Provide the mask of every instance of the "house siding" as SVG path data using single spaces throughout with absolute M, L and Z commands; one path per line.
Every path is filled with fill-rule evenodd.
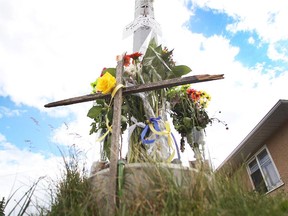
M 269 194 L 274 194 L 278 192 L 283 190 L 287 192 L 288 192 L 288 121 L 273 135 L 275 136 L 270 137 L 261 147 L 251 154 L 253 155 L 266 145 L 266 146 L 275 165 L 277 170 L 278 170 L 280 177 L 284 184 L 282 185 L 278 188 L 270 192 Z M 245 168 L 241 169 L 240 173 L 241 172 L 243 180 L 247 185 L 247 189 L 249 190 L 253 190 L 253 185 L 250 179 L 248 172 L 246 168 L 247 164 L 246 164 Z
M 276 134 L 269 139 L 267 141 L 266 145 L 268 149 L 276 167 L 279 173 L 280 177 L 284 184 L 284 185 L 278 188 L 281 190 L 284 189 L 287 193 L 288 191 L 288 122 L 286 122 L 277 132 Z M 280 191 L 278 189 L 272 192 L 273 193 L 277 193 L 275 192 Z
M 278 184 L 280 186 L 267 193 L 270 194 L 275 194 L 281 191 L 288 193 L 288 115 L 288 100 L 279 100 L 277 103 L 265 116 L 232 153 L 220 166 L 217 170 L 218 172 L 226 174 L 231 177 L 236 176 L 240 168 L 240 181 L 246 185 L 248 190 L 253 190 L 253 184 L 250 178 L 247 167 L 247 163 L 251 161 L 253 156 L 265 147 L 268 151 L 273 162 L 277 170 L 281 180 Z

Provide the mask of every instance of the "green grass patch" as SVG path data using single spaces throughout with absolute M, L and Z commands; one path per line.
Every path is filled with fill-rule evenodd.
M 145 216 L 149 215 L 172 216 L 201 216 L 244 216 L 258 216 L 273 215 L 277 216 L 288 215 L 288 203 L 287 194 L 282 192 L 272 195 L 265 195 L 255 192 L 247 190 L 241 178 L 241 175 L 235 174 L 232 178 L 225 174 L 215 173 L 201 167 L 197 170 L 190 168 L 181 169 L 162 164 L 144 163 L 143 164 L 125 165 L 124 172 L 124 179 L 120 194 L 116 211 L 116 216 Z M 22 197 L 27 200 L 21 209 L 20 215 L 25 215 L 74 216 L 107 215 L 107 204 L 105 194 L 100 190 L 105 190 L 105 181 L 109 181 L 109 177 L 105 178 L 98 182 L 94 179 L 89 177 L 84 165 L 78 158 L 76 150 L 68 158 L 63 156 L 64 165 L 64 169 L 62 177 L 59 181 L 54 182 L 54 189 L 49 191 L 51 198 L 51 202 L 48 207 L 38 206 L 33 206 L 40 210 L 35 214 L 28 214 L 29 204 L 33 194 L 34 186 L 29 190 L 29 192 Z M 0 215 L 4 215 L 5 201 L 4 198 L 0 204 Z

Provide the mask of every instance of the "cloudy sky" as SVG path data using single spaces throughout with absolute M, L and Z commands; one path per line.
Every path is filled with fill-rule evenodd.
M 99 75 L 103 67 L 112 67 L 116 65 L 115 56 L 132 50 L 132 36 L 123 39 L 123 28 L 134 19 L 134 0 L 114 0 L 97 1 L 87 0 L 52 0 L 48 1 L 40 0 L 0 0 L 0 192 L 0 197 L 9 195 L 19 187 L 28 186 L 41 176 L 57 176 L 56 172 L 61 166 L 62 160 L 59 151 L 65 151 L 65 147 L 74 145 L 83 151 L 88 165 L 99 158 L 99 143 L 95 142 L 96 136 L 88 136 L 91 122 L 86 116 L 92 102 L 57 108 L 44 108 L 44 104 L 63 99 L 91 93 L 90 85 Z M 288 75 L 288 41 L 287 14 L 288 2 L 284 0 L 251 1 L 245 0 L 154 0 L 155 16 L 162 29 L 161 43 L 174 51 L 174 58 L 178 64 L 188 65 L 193 71 L 190 75 L 203 74 L 225 74 L 224 80 L 195 84 L 195 88 L 209 92 L 212 98 L 208 113 L 228 123 L 229 131 L 222 124 L 215 124 L 207 129 L 206 146 L 210 154 L 214 167 L 218 166 L 258 123 L 279 99 L 288 99 L 287 87 Z M 194 159 L 188 150 L 184 158 Z

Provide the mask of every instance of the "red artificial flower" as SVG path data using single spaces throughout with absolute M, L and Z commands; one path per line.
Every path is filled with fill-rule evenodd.
M 193 91 L 193 89 L 189 88 L 187 88 L 186 92 L 189 96 Z
M 132 58 L 133 60 L 137 60 L 141 55 L 142 57 L 142 53 L 136 52 L 134 53 L 130 55 L 129 54 L 130 58 Z
M 191 96 L 193 100 L 198 101 L 200 100 L 201 96 L 201 92 L 199 91 L 194 90 L 196 91 L 192 93 Z
M 201 91 L 198 91 L 194 89 L 187 89 L 186 91 L 187 93 L 193 101 L 197 101 L 200 100 L 202 92 L 201 94 Z
M 123 59 L 124 61 L 124 66 L 127 67 L 130 65 L 131 58 L 133 59 L 133 63 L 132 61 L 133 65 L 135 60 L 137 60 L 141 55 L 142 57 L 142 54 L 138 52 L 135 52 L 135 53 L 128 55 L 124 55 Z
M 130 65 L 130 59 L 131 59 L 130 55 L 125 55 L 123 59 L 124 61 L 124 66 L 127 67 Z

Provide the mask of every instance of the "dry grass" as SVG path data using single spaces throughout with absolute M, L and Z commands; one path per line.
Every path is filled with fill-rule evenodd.
M 236 175 L 233 179 L 223 174 L 210 172 L 201 168 L 197 171 L 190 169 L 172 169 L 167 165 L 151 164 L 136 168 L 137 172 L 127 166 L 124 170 L 124 180 L 117 210 L 116 216 L 142 216 L 140 215 L 179 216 L 219 216 L 232 216 L 254 215 L 258 216 L 273 215 L 277 216 L 288 215 L 288 203 L 287 194 L 281 193 L 274 196 L 269 196 L 247 191 L 242 184 L 241 177 Z M 88 178 L 87 172 L 82 169 L 76 156 L 74 155 L 68 161 L 64 159 L 65 172 L 63 174 L 61 181 L 56 183 L 54 193 L 51 194 L 51 202 L 49 208 L 43 208 L 43 206 L 36 206 L 39 210 L 39 215 L 68 215 L 74 216 L 89 215 L 106 215 L 104 210 L 106 203 L 100 203 L 95 201 L 95 196 L 99 195 L 96 190 L 91 188 L 91 179 Z M 26 211 L 28 207 L 25 204 L 20 215 L 29 215 Z M 29 193 L 26 204 L 31 198 L 32 193 Z M 100 184 L 97 181 L 92 184 Z

